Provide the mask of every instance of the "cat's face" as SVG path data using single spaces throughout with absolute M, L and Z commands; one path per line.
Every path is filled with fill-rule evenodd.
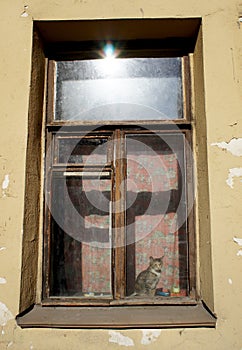
M 163 257 L 160 258 L 156 258 L 150 257 L 150 267 L 154 270 L 158 272 L 162 272 L 161 271 L 163 264 Z

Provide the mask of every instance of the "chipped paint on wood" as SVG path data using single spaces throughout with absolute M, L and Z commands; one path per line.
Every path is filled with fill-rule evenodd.
M 123 335 L 119 332 L 115 331 L 109 331 L 110 339 L 109 337 L 109 342 L 111 343 L 115 343 L 121 346 L 125 346 L 127 347 L 134 346 L 134 341 L 129 337 Z

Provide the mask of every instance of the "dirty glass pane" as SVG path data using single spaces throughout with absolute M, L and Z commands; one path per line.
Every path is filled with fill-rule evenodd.
M 143 294 L 147 296 L 176 297 L 186 296 L 188 288 L 188 244 L 186 231 L 186 207 L 185 184 L 184 155 L 184 136 L 180 134 L 161 134 L 157 135 L 131 135 L 126 137 L 127 155 L 127 238 L 127 291 L 128 296 L 139 289 L 138 295 Z M 140 273 L 148 268 L 150 263 L 150 257 L 157 258 L 163 257 L 160 278 L 156 279 L 156 275 L 150 274 L 150 278 L 154 283 L 153 295 L 149 292 L 144 280 L 137 278 Z
M 99 177 L 95 174 L 85 177 L 75 175 L 65 176 L 54 174 L 52 182 L 53 194 L 51 205 L 52 222 L 51 229 L 51 250 L 50 295 L 55 296 L 74 296 L 91 298 L 111 296 L 112 292 L 111 283 L 111 228 L 110 195 L 111 183 L 110 176 L 103 176 Z
M 108 138 L 87 138 L 73 137 L 71 138 L 58 138 L 58 144 L 57 148 L 58 150 L 57 163 L 61 163 L 65 164 L 68 163 L 74 164 L 97 165 L 95 164 L 103 165 L 107 164 L 107 144 Z
M 183 118 L 181 58 L 132 58 L 122 59 L 117 58 L 113 59 L 103 59 L 76 61 L 58 61 L 56 65 L 56 93 L 55 120 L 81 120 L 85 121 L 126 120 L 157 120 L 178 119 Z

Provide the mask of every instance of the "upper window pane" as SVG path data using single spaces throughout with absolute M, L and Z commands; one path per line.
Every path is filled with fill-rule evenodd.
M 56 65 L 55 120 L 65 120 L 73 121 L 77 120 L 88 121 L 103 121 L 108 120 L 113 121 L 122 120 L 162 120 L 179 119 L 183 118 L 181 58 L 135 58 L 121 59 L 115 58 L 103 59 L 76 61 L 58 61 Z
M 74 136 L 72 137 L 57 137 L 57 155 L 56 159 L 57 163 L 62 164 L 74 164 L 97 165 L 106 165 L 111 160 L 108 157 L 108 151 L 110 147 L 110 143 L 108 143 L 108 138 L 100 137 L 85 138 L 83 137 Z

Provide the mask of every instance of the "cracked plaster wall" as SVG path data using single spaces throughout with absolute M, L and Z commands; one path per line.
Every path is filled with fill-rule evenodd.
M 0 55 L 1 78 L 0 83 L 1 127 L 0 150 L 0 179 L 1 183 L 0 204 L 0 325 L 0 349 L 97 349 L 115 349 L 131 347 L 138 349 L 204 349 L 208 347 L 212 350 L 242 349 L 242 335 L 241 331 L 242 317 L 242 285 L 241 281 L 242 265 L 241 241 L 242 237 L 242 218 L 241 214 L 242 198 L 242 167 L 241 144 L 242 132 L 242 28 L 238 19 L 242 12 L 242 2 L 237 0 L 194 1 L 194 0 L 155 1 L 106 0 L 102 1 L 94 0 L 30 0 L 27 4 L 20 0 L 10 1 L 4 0 L 0 1 Z M 21 260 L 24 213 L 25 168 L 26 160 L 32 41 L 32 19 L 78 19 L 113 18 L 189 17 L 202 17 L 203 25 L 205 110 L 207 129 L 207 141 L 211 229 L 211 242 L 213 269 L 214 307 L 218 317 L 217 329 L 140 330 L 120 331 L 90 330 L 60 330 L 42 329 L 21 330 L 16 324 L 14 318 L 19 311 L 21 275 Z

